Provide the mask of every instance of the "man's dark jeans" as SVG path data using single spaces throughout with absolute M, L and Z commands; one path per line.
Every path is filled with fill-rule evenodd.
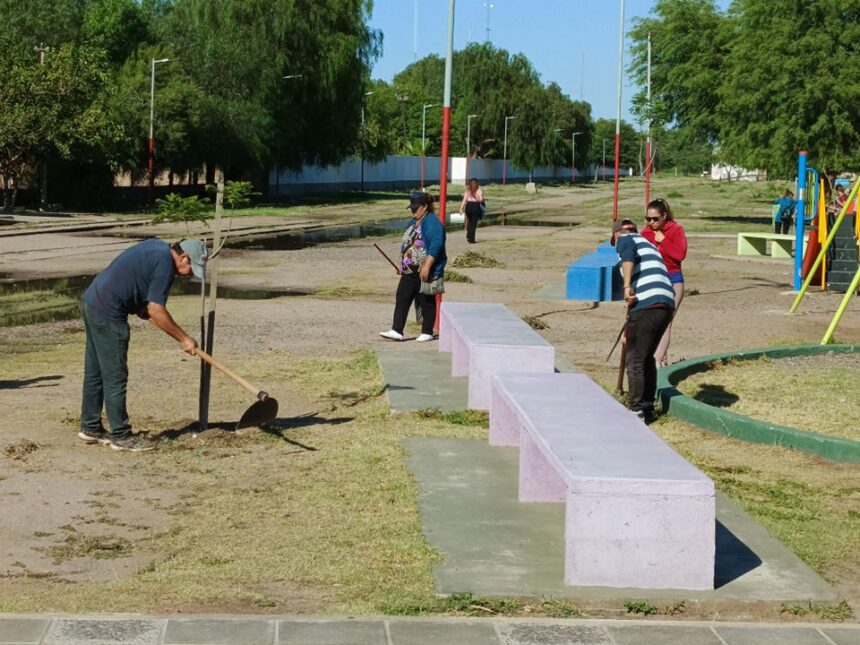
M 86 334 L 86 345 L 81 416 L 81 428 L 85 430 L 98 431 L 101 427 L 102 407 L 106 410 L 108 420 L 113 438 L 120 438 L 129 434 L 131 430 L 126 407 L 126 399 L 128 376 L 127 357 L 130 334 L 128 322 L 115 320 L 103 315 L 82 302 L 81 308 Z
M 635 412 L 653 411 L 656 397 L 656 375 L 657 371 L 654 353 L 666 328 L 672 320 L 673 311 L 665 308 L 651 308 L 630 313 L 626 329 L 626 367 L 628 382 L 630 409 Z

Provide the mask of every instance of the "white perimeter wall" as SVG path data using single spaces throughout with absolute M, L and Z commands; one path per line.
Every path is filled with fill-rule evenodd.
M 270 194 L 290 194 L 361 189 L 361 160 L 348 160 L 336 166 L 306 166 L 298 172 L 271 169 L 269 175 Z M 391 156 L 379 164 L 364 163 L 364 187 L 368 190 L 418 188 L 421 177 L 421 156 Z M 502 181 L 503 161 L 494 159 L 471 159 L 468 165 L 468 177 L 476 177 L 483 183 L 497 183 Z M 570 167 L 555 168 L 539 167 L 534 172 L 534 181 L 568 181 L 570 177 Z M 449 158 L 448 171 L 451 183 L 466 185 L 466 159 L 462 157 Z M 424 185 L 440 183 L 441 158 L 428 156 L 424 160 Z M 516 183 L 528 182 L 529 175 L 527 171 L 514 167 L 508 162 L 505 180 Z M 584 172 L 577 170 L 577 181 L 586 181 L 594 178 L 594 167 Z M 610 166 L 601 177 L 612 178 L 613 172 Z

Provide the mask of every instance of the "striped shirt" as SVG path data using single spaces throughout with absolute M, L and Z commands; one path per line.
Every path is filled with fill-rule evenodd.
M 657 248 L 637 233 L 628 233 L 618 237 L 616 243 L 616 250 L 622 262 L 633 262 L 632 280 L 631 285 L 638 301 L 630 310 L 631 312 L 661 306 L 674 310 L 675 306 L 674 297 L 674 291 L 663 259 Z

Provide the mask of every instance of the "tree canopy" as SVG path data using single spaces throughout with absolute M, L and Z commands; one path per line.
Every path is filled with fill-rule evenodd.
M 828 173 L 853 168 L 860 162 L 860 69 L 857 65 L 860 31 L 860 0 L 826 0 L 800 3 L 795 0 L 734 0 L 726 13 L 718 11 L 713 0 L 657 0 L 651 17 L 638 20 L 631 32 L 633 61 L 628 71 L 640 89 L 635 98 L 636 114 L 644 121 L 649 118 L 672 133 L 663 149 L 672 156 L 700 155 L 703 147 L 714 146 L 720 159 L 728 163 L 767 170 L 773 177 L 790 177 L 796 170 L 798 150 L 809 150 L 812 163 Z M 645 98 L 647 34 L 652 38 L 652 100 L 649 106 Z

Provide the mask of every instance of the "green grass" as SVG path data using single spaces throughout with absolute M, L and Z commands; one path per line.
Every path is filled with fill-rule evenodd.
M 718 489 L 730 496 L 772 533 L 818 572 L 835 579 L 852 571 L 860 571 L 860 472 L 854 465 L 833 463 L 786 448 L 746 443 L 694 427 L 670 417 L 665 417 L 651 427 L 672 445 L 685 457 L 711 477 Z
M 66 294 L 49 290 L 36 290 L 0 295 L 0 326 L 24 325 L 43 321 L 69 317 L 78 309 L 78 300 Z

